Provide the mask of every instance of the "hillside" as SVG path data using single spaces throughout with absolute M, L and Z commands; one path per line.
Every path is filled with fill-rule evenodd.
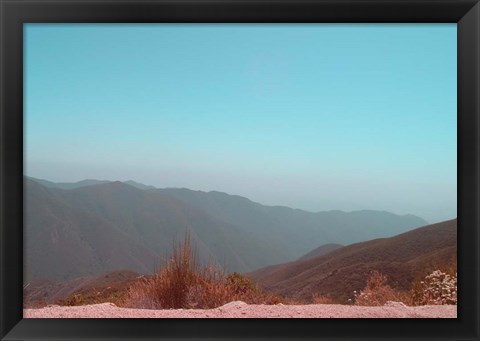
M 314 258 L 322 256 L 328 253 L 343 247 L 343 246 L 344 245 L 331 243 L 332 244 L 326 244 L 314 249 L 301 257 L 297 260 L 305 260 Z
M 141 280 L 143 276 L 133 272 L 124 270 L 105 273 L 98 276 L 94 276 L 80 277 L 72 280 L 64 281 L 40 280 L 34 280 L 25 286 L 23 299 L 25 307 L 40 306 L 44 306 L 48 304 L 66 304 L 76 296 L 80 296 L 85 302 L 93 303 L 106 302 L 110 299 L 114 298 L 118 299 L 127 293 L 128 288 L 134 283 Z
M 287 262 L 298 258 L 319 245 L 329 243 L 349 243 L 397 234 L 426 224 L 421 218 L 409 215 L 402 216 L 380 211 L 366 211 L 348 212 L 334 211 L 314 213 L 282 207 L 269 207 L 251 201 L 245 198 L 218 192 L 203 192 L 184 189 L 155 189 L 141 184 L 104 181 L 96 184 L 90 180 L 77 183 L 75 188 L 64 189 L 50 184 L 46 187 L 35 180 L 25 178 L 25 244 L 25 281 L 38 278 L 66 280 L 125 268 L 140 273 L 150 273 L 159 262 L 171 249 L 173 240 L 181 240 L 186 230 L 189 230 L 199 249 L 201 259 L 215 261 L 230 271 L 246 272 L 272 264 Z M 62 187 L 73 187 L 70 183 Z
M 389 277 L 389 284 L 393 287 L 400 289 L 409 289 L 413 280 L 437 268 L 456 262 L 457 219 L 448 221 L 419 228 L 390 238 L 378 239 L 351 245 L 338 249 L 320 257 L 267 267 L 250 273 L 251 277 L 267 290 L 290 297 L 307 299 L 311 298 L 313 293 L 328 295 L 345 303 L 353 296 L 353 291 L 363 289 L 372 270 L 378 270 Z

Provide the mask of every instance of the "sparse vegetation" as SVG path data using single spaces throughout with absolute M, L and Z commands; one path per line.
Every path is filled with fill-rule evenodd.
M 96 291 L 95 289 L 81 293 L 77 292 L 63 299 L 56 301 L 55 304 L 66 306 L 75 306 L 96 304 L 105 303 L 113 303 L 117 305 L 122 305 L 125 299 L 127 293 L 124 288 L 117 288 L 113 290 L 108 290 Z
M 354 291 L 354 299 L 355 305 L 370 306 L 380 306 L 389 301 L 401 302 L 407 305 L 413 306 L 426 305 L 434 305 L 457 304 L 457 274 L 455 269 L 455 274 L 449 274 L 440 270 L 436 270 L 429 274 L 422 280 L 416 282 L 411 290 L 407 292 L 396 290 L 386 283 L 389 278 L 377 271 L 372 272 L 365 288 L 358 293 Z
M 312 296 L 312 303 L 315 304 L 336 304 L 336 302 L 330 297 L 326 295 L 322 295 L 317 293 L 314 293 Z
M 133 285 L 129 290 L 124 306 L 137 308 L 160 309 L 196 308 L 201 309 L 218 307 L 232 301 L 240 300 L 252 304 L 275 304 L 283 302 L 282 298 L 275 295 L 264 293 L 246 276 L 236 273 L 226 275 L 222 269 L 213 263 L 203 266 L 198 262 L 198 254 L 195 246 L 191 242 L 190 237 L 187 232 L 183 244 L 174 244 L 170 258 L 165 264 L 155 275 L 149 278 L 145 278 L 139 283 Z
M 410 295 L 406 292 L 402 292 L 394 289 L 389 285 L 387 283 L 388 277 L 377 271 L 373 271 L 369 279 L 368 279 L 366 287 L 360 292 L 354 292 L 355 305 L 366 306 L 382 306 L 389 301 L 394 301 L 406 303 L 410 300 Z
M 65 300 L 65 305 L 74 306 L 83 305 L 87 304 L 84 299 L 82 294 L 75 294 Z
M 416 284 L 412 290 L 412 299 L 414 305 L 434 305 L 457 304 L 457 271 L 453 274 L 449 274 L 439 270 L 435 270 L 424 278 L 425 279 Z

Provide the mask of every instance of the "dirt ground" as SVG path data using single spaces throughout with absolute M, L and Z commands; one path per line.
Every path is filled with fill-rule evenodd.
M 158 310 L 120 308 L 111 303 L 70 307 L 64 306 L 49 306 L 38 309 L 24 309 L 24 318 L 457 318 L 457 305 L 407 307 L 400 303 L 390 302 L 384 306 L 376 307 L 367 307 L 347 305 L 326 305 L 322 304 L 302 305 L 250 305 L 236 300 L 216 309 L 182 309 Z

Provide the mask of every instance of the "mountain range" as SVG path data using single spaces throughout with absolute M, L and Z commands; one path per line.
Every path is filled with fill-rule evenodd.
M 25 177 L 25 222 L 25 282 L 33 279 L 70 280 L 78 277 L 97 275 L 105 272 L 123 269 L 143 273 L 151 273 L 171 250 L 174 241 L 181 241 L 187 229 L 196 243 L 202 260 L 216 262 L 229 271 L 249 272 L 272 264 L 284 263 L 297 259 L 320 245 L 331 243 L 346 244 L 399 234 L 427 224 L 423 219 L 412 215 L 397 215 L 389 212 L 368 210 L 351 212 L 335 211 L 311 212 L 279 206 L 265 206 L 242 197 L 214 191 L 206 192 L 175 188 L 160 189 L 132 181 L 125 182 L 102 180 L 86 180 L 74 183 L 58 183 Z

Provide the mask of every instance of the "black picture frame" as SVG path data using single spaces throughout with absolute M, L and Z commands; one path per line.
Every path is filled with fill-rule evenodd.
M 0 225 L 1 229 L 0 336 L 2 340 L 62 339 L 204 339 L 208 338 L 241 339 L 393 340 L 479 340 L 479 209 L 479 205 L 480 55 L 480 6 L 477 0 L 214 0 L 79 0 L 0 0 L 1 22 L 1 120 Z M 23 237 L 22 233 L 23 203 L 23 24 L 35 22 L 56 23 L 139 23 L 162 22 L 195 23 L 320 23 L 457 23 L 458 31 L 458 251 L 459 300 L 457 319 L 228 319 L 221 320 L 211 319 L 22 319 L 22 305 Z

